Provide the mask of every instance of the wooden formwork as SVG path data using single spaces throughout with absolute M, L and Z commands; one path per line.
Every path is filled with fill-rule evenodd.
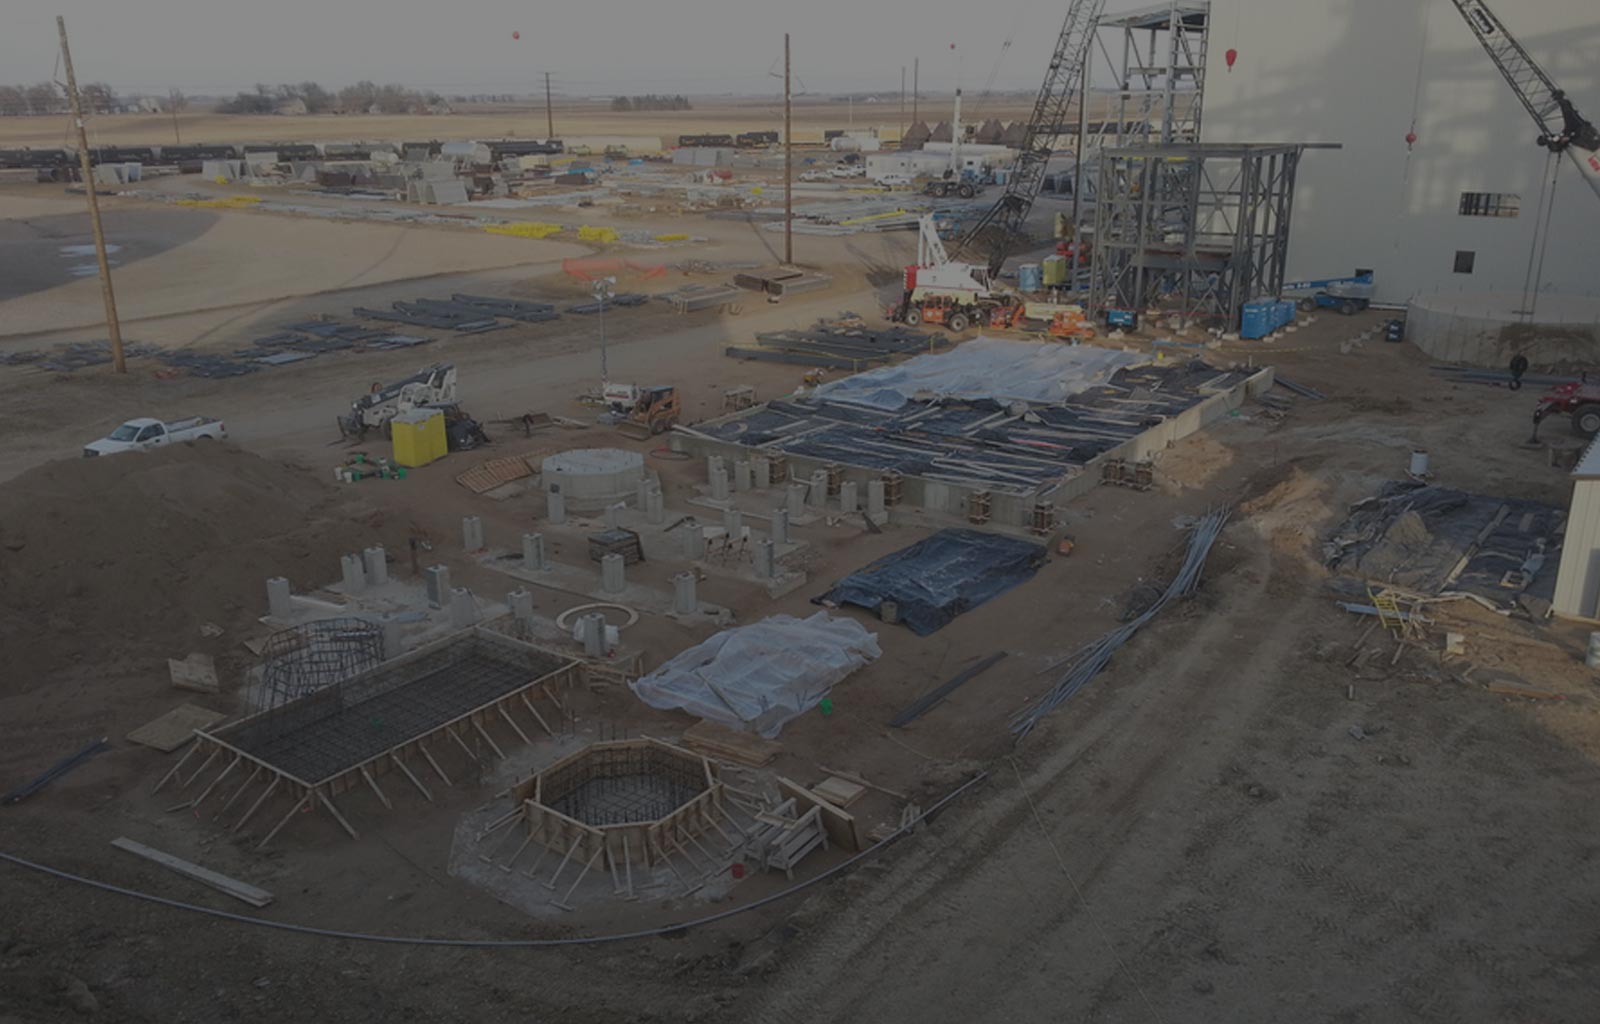
M 540 844 L 583 863 L 602 852 L 613 865 L 637 863 L 647 867 L 664 861 L 675 852 L 694 848 L 699 837 L 709 832 L 728 836 L 719 822 L 727 819 L 722 782 L 710 760 L 696 753 L 653 739 L 643 738 L 594 744 L 556 762 L 513 788 L 513 795 L 522 809 L 528 835 Z M 577 820 L 549 805 L 560 796 L 552 790 L 552 781 L 577 772 L 613 751 L 635 753 L 648 750 L 698 768 L 704 789 L 660 818 L 611 824 L 593 824 Z
M 492 729 L 498 731 L 503 742 L 531 743 L 538 732 L 554 736 L 547 716 L 534 703 L 541 697 L 560 707 L 554 691 L 571 688 L 581 675 L 580 664 L 495 633 L 475 629 L 426 646 L 317 693 L 211 731 L 197 730 L 189 751 L 155 786 L 156 793 L 172 782 L 180 795 L 189 792 L 203 775 L 217 771 L 195 796 L 169 809 L 193 811 L 196 815 L 213 795 L 229 794 L 212 818 L 219 818 L 252 789 L 260 790 L 229 831 L 238 832 L 275 796 L 289 798 L 290 809 L 259 842 L 263 847 L 302 810 L 325 809 L 353 839 L 359 834 L 332 798 L 353 788 L 367 787 L 387 809 L 394 803 L 378 780 L 392 773 L 398 773 L 430 803 L 434 799 L 423 779 L 432 775 L 446 785 L 454 785 L 440 761 L 462 754 L 471 767 L 482 767 L 487 756 L 506 757 Z M 308 772 L 260 747 L 259 734 L 263 729 L 278 737 L 294 736 L 297 729 L 331 731 L 326 724 L 343 715 L 360 728 L 366 705 L 361 698 L 380 675 L 402 679 L 409 668 L 420 671 L 434 658 L 463 642 L 485 642 L 557 667 L 498 688 L 492 698 L 454 709 L 435 720 L 424 720 L 397 742 L 355 744 L 349 758 L 330 770 Z M 198 757 L 198 767 L 186 775 L 183 769 Z M 451 671 L 447 663 L 437 674 Z

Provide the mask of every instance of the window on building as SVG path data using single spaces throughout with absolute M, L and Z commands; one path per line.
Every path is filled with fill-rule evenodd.
M 1520 211 L 1520 196 L 1512 193 L 1470 192 L 1463 192 L 1460 197 L 1459 214 L 1463 216 L 1508 217 L 1517 217 Z
M 1475 258 L 1475 251 L 1459 250 L 1455 252 L 1453 272 L 1460 274 L 1471 274 L 1474 268 Z

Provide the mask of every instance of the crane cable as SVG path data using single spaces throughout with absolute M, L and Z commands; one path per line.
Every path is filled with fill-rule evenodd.
M 1408 137 L 1415 137 L 1426 63 L 1427 44 L 1431 22 L 1432 3 L 1424 4 L 1424 22 L 1419 44 L 1408 132 Z M 1409 189 L 1409 182 L 1413 153 L 1413 143 L 1408 141 L 1400 185 L 1399 204 L 1403 211 Z M 1391 249 L 1393 253 L 1398 254 L 1402 235 L 1402 218 L 1396 216 L 1393 220 L 1393 239 Z

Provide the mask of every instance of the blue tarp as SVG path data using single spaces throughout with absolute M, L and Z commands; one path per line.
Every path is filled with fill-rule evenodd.
M 913 545 L 881 558 L 840 581 L 813 602 L 833 606 L 849 604 L 876 611 L 885 599 L 897 602 L 899 619 L 919 635 L 930 635 L 964 612 L 975 607 L 1031 578 L 1046 558 L 1046 548 L 1027 541 L 969 529 L 946 529 Z

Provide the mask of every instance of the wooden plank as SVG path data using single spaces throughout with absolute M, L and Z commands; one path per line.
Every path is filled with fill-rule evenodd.
M 835 806 L 806 788 L 782 776 L 778 776 L 776 781 L 781 794 L 795 797 L 797 808 L 817 807 L 821 809 L 821 818 L 830 841 L 849 852 L 857 852 L 863 848 L 855 817 Z
M 213 711 L 191 704 L 183 704 L 152 721 L 128 733 L 126 737 L 129 741 L 141 744 L 168 753 L 186 744 L 192 740 L 197 729 L 205 729 L 227 717 L 224 713 Z
M 814 793 L 838 807 L 846 808 L 864 795 L 866 791 L 866 787 L 837 776 L 830 776 L 812 789 Z
M 772 762 L 782 750 L 782 744 L 748 733 L 744 733 L 712 721 L 703 721 L 683 733 L 682 741 L 684 745 L 696 750 L 754 767 L 764 766 Z
M 274 897 L 272 893 L 194 864 L 124 837 L 119 837 L 111 842 L 113 846 L 144 858 L 206 885 L 257 908 L 262 908 L 273 902 Z
M 213 657 L 203 653 L 196 652 L 181 660 L 168 659 L 169 671 L 172 684 L 177 688 L 204 693 L 218 693 L 220 688 Z

